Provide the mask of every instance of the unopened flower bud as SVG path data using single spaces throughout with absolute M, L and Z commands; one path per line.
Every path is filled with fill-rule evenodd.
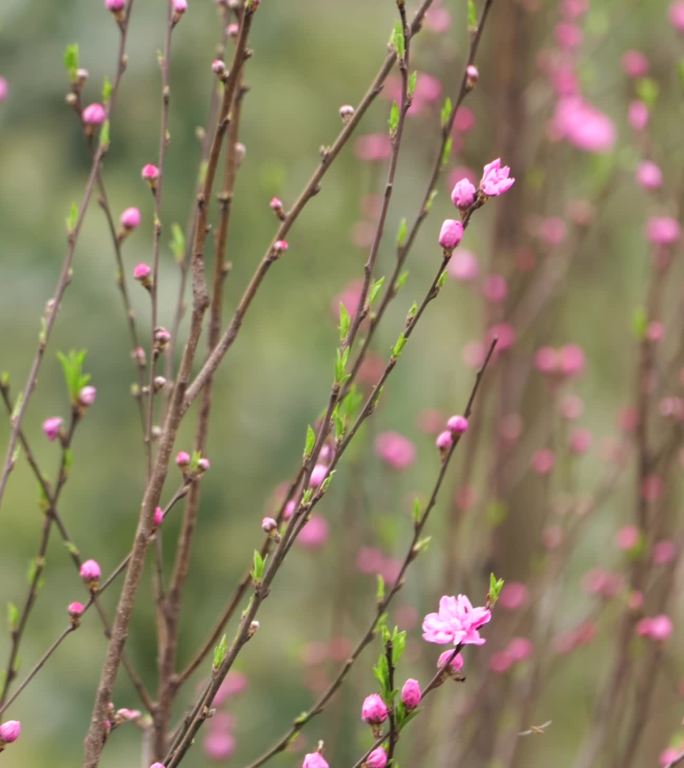
M 239 24 L 235 22 L 232 23 L 225 29 L 229 37 L 234 38 L 238 36 L 239 32 Z
M 75 601 L 68 605 L 67 610 L 68 614 L 71 618 L 73 627 L 78 627 L 80 623 L 80 620 L 85 611 L 85 606 L 81 602 Z
M 105 0 L 105 7 L 111 12 L 117 14 L 124 10 L 126 4 L 126 0 Z
M 96 590 L 101 576 L 101 568 L 97 561 L 90 559 L 83 562 L 79 571 L 81 579 L 88 585 L 91 590 Z
M 89 77 L 89 73 L 87 69 L 83 68 L 78 68 L 76 72 L 76 81 L 79 88 L 84 86 L 87 81 Z
M 211 464 L 209 458 L 203 457 L 198 460 L 197 464 L 198 470 L 202 472 L 206 472 L 210 468 Z
M 459 244 L 463 236 L 463 225 L 459 220 L 445 219 L 441 227 L 439 237 L 439 244 L 445 251 L 450 252 Z
M 160 375 L 155 377 L 153 381 L 154 388 L 155 392 L 162 390 L 166 384 L 166 378 Z
M 376 747 L 368 756 L 364 764 L 365 768 L 386 768 L 388 761 L 387 753 L 383 747 Z
M 361 719 L 365 722 L 372 725 L 378 725 L 384 722 L 387 718 L 389 713 L 386 705 L 382 698 L 377 694 L 371 694 L 365 698 L 362 706 Z
M 171 334 L 167 329 L 159 325 L 154 332 L 154 339 L 155 351 L 160 352 L 164 351 L 168 346 L 171 339 Z
M 470 64 L 466 69 L 466 87 L 468 90 L 472 90 L 478 82 L 479 78 L 479 72 L 476 66 Z
M 277 256 L 284 252 L 288 250 L 289 246 L 286 240 L 281 239 L 281 240 L 276 241 L 273 247 L 274 252 Z
M 4 722 L 0 726 L 0 752 L 5 745 L 17 741 L 21 734 L 21 725 L 20 721 L 14 720 Z
M 248 635 L 250 638 L 254 636 L 258 630 L 260 626 L 260 622 L 257 620 L 253 620 L 250 624 L 248 632 Z
M 153 516 L 153 525 L 157 528 L 161 526 L 164 520 L 164 509 L 160 506 L 156 506 Z
M 274 195 L 269 204 L 271 209 L 275 212 L 279 219 L 283 220 L 285 217 L 282 200 Z
M 61 428 L 63 421 L 61 417 L 52 417 L 44 420 L 42 427 L 44 433 L 48 440 L 55 441 L 60 436 Z
M 129 207 L 123 211 L 120 217 L 120 223 L 124 230 L 131 231 L 139 227 L 141 220 L 141 214 L 139 209 L 135 207 Z
M 147 289 L 151 288 L 151 276 L 152 270 L 150 266 L 141 262 L 134 267 L 133 274 L 134 279 L 139 282 Z
M 339 114 L 341 119 L 344 124 L 348 123 L 355 113 L 354 107 L 350 105 L 342 105 L 339 109 Z
M 437 437 L 435 443 L 437 447 L 443 454 L 451 448 L 453 441 L 452 434 L 450 430 L 445 430 L 440 433 Z
M 401 691 L 401 700 L 407 710 L 413 710 L 419 706 L 422 696 L 420 685 L 418 681 L 410 678 L 404 684 Z
M 187 0 L 173 0 L 173 24 L 177 24 L 188 9 L 188 5 Z
M 236 157 L 238 165 L 241 165 L 244 160 L 246 156 L 246 146 L 241 142 L 236 142 L 235 147 Z
M 459 415 L 454 415 L 449 418 L 447 422 L 447 426 L 453 433 L 457 434 L 461 434 L 465 433 L 468 429 L 469 425 L 468 419 L 463 416 Z
M 88 126 L 95 126 L 103 124 L 107 118 L 107 112 L 105 107 L 99 103 L 93 103 L 84 108 L 81 115 L 83 123 Z
M 176 462 L 177 466 L 182 468 L 190 465 L 191 458 L 188 452 L 184 451 L 180 451 L 176 457 Z
M 224 61 L 218 58 L 212 62 L 212 71 L 216 74 L 220 76 L 224 74 L 226 69 Z
M 88 407 L 95 403 L 97 391 L 95 387 L 90 385 L 81 388 L 79 392 L 78 399 L 80 405 L 84 407 Z
M 143 166 L 141 173 L 142 178 L 146 181 L 153 192 L 156 190 L 156 183 L 160 176 L 160 170 L 155 164 L 147 164 Z

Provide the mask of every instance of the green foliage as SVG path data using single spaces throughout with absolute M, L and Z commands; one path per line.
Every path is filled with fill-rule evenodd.
M 265 572 L 266 558 L 262 556 L 258 550 L 254 550 L 253 559 L 253 567 L 251 573 L 251 578 L 255 585 L 261 584 Z
M 105 105 L 108 104 L 111 99 L 113 88 L 112 84 L 108 77 L 105 77 L 103 82 L 102 93 L 102 101 Z
M 316 433 L 312 426 L 308 424 L 307 429 L 304 452 L 303 457 L 306 461 L 312 454 L 316 439 Z
M 339 339 L 342 344 L 345 340 L 349 332 L 351 323 L 351 318 L 347 309 L 344 303 L 340 302 L 339 307 L 339 324 L 338 328 L 339 334 Z
M 407 91 L 409 99 L 413 98 L 416 89 L 417 81 L 417 71 L 413 70 L 410 74 L 408 80 L 408 89 Z
M 350 375 L 346 372 L 350 351 L 349 347 L 337 348 L 335 371 L 335 383 L 341 386 L 347 381 Z
M 228 647 L 227 638 L 226 634 L 223 634 L 219 642 L 214 649 L 212 668 L 213 672 L 216 672 L 221 666 L 227 655 Z
M 494 573 L 490 573 L 488 600 L 490 606 L 494 606 L 499 598 L 504 585 L 504 580 L 496 577 Z
M 467 9 L 467 22 L 469 31 L 472 32 L 476 31 L 478 27 L 478 18 L 476 6 L 474 0 L 468 0 Z
M 393 138 L 395 137 L 398 129 L 400 117 L 400 111 L 398 103 L 394 100 L 390 109 L 390 113 L 388 119 L 388 126 L 390 137 Z
M 396 53 L 399 59 L 404 59 L 406 50 L 404 34 L 402 25 L 400 21 L 398 21 L 393 28 L 389 45 Z
M 635 84 L 635 89 L 638 96 L 649 108 L 652 108 L 656 103 L 659 93 L 659 85 L 654 79 L 645 77 L 637 80 Z
M 453 108 L 453 104 L 451 98 L 447 97 L 444 102 L 441 109 L 440 114 L 440 124 L 443 129 L 449 124 Z
M 383 286 L 385 281 L 385 277 L 383 276 L 374 282 L 370 289 L 368 302 L 371 307 L 376 299 Z
M 400 247 L 405 245 L 408 233 L 408 225 L 406 217 L 402 217 L 399 224 L 396 237 L 396 245 Z
M 174 221 L 171 226 L 171 234 L 170 249 L 177 262 L 180 263 L 184 260 L 186 243 L 185 242 L 185 236 L 182 227 Z
M 78 222 L 79 210 L 78 205 L 74 202 L 72 202 L 70 209 L 69 215 L 66 219 L 66 224 L 67 232 L 70 233 L 74 232 Z
M 7 602 L 7 621 L 10 632 L 12 632 L 17 628 L 19 620 L 19 610 L 15 603 L 11 602 Z
M 68 393 L 73 404 L 77 403 L 80 390 L 90 382 L 91 376 L 83 372 L 83 368 L 87 352 L 83 350 L 76 351 L 72 349 L 67 355 L 58 351 L 57 356 L 61 364 Z
M 68 45 L 67 44 L 64 54 L 64 65 L 71 82 L 76 82 L 78 78 L 77 73 L 79 66 L 79 47 L 77 43 L 73 43 Z

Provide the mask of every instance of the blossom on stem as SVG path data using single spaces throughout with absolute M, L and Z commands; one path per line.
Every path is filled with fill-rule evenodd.
M 92 103 L 84 108 L 81 115 L 82 120 L 85 125 L 94 126 L 100 125 L 106 121 L 107 117 L 107 112 L 105 106 L 99 103 Z
M 456 673 L 460 672 L 464 665 L 464 659 L 461 653 L 457 653 L 454 657 L 452 649 L 443 652 L 438 658 L 436 665 L 438 669 L 442 669 L 449 660 L 448 671 L 451 673 Z
M 156 506 L 153 516 L 153 525 L 158 528 L 160 526 L 161 526 L 164 520 L 164 509 L 160 506 Z
M 451 193 L 451 199 L 453 204 L 460 210 L 467 210 L 474 203 L 477 192 L 476 187 L 472 184 L 470 180 L 464 177 L 455 184 Z
M 186 467 L 190 465 L 191 459 L 190 454 L 185 451 L 180 451 L 177 455 L 175 460 L 178 467 Z
M 97 392 L 96 387 L 89 385 L 86 386 L 81 388 L 78 395 L 78 401 L 81 406 L 88 407 L 95 403 Z
M 124 9 L 126 4 L 126 0 L 105 0 L 105 7 L 110 11 L 114 13 L 120 12 Z
M 646 230 L 647 239 L 653 244 L 662 246 L 675 244 L 679 239 L 681 234 L 681 229 L 678 221 L 674 218 L 662 216 L 664 217 L 652 217 L 647 221 Z
M 42 427 L 43 432 L 49 441 L 54 441 L 59 437 L 62 424 L 63 424 L 63 419 L 59 417 L 52 417 L 44 420 Z
M 7 744 L 15 742 L 21 736 L 21 725 L 20 721 L 14 720 L 4 722 L 0 726 L 0 747 L 1 747 Z
M 144 285 L 148 284 L 152 270 L 150 266 L 145 263 L 141 262 L 134 267 L 133 273 L 134 279 L 140 282 Z
M 90 559 L 83 562 L 79 571 L 81 579 L 92 588 L 96 587 L 101 577 L 101 568 L 97 561 Z
M 644 617 L 636 625 L 637 635 L 661 642 L 669 639 L 673 631 L 673 622 L 665 613 L 651 617 Z
M 452 219 L 447 219 L 443 221 L 441 228 L 438 241 L 441 247 L 446 251 L 452 251 L 460 242 L 463 236 L 463 225 L 460 221 Z
M 483 194 L 487 196 L 500 196 L 509 190 L 515 182 L 514 178 L 510 177 L 510 168 L 507 166 L 502 166 L 500 158 L 497 158 L 484 166 L 483 173 L 480 183 L 480 189 Z
M 302 768 L 330 768 L 328 763 L 319 752 L 313 752 L 305 755 L 302 765 Z
M 437 437 L 435 443 L 437 447 L 442 451 L 447 451 L 451 447 L 453 443 L 453 439 L 451 431 L 445 430 L 440 433 Z
M 387 464 L 394 469 L 399 470 L 407 469 L 415 461 L 415 448 L 412 442 L 402 435 L 395 432 L 384 432 L 377 436 L 375 443 L 375 453 Z
M 371 694 L 364 699 L 361 712 L 361 719 L 368 724 L 378 725 L 386 721 L 389 714 L 387 706 L 379 694 Z
M 135 207 L 129 207 L 123 211 L 120 217 L 120 223 L 123 228 L 128 231 L 136 229 L 141 224 L 141 214 L 139 209 Z
M 453 643 L 454 645 L 467 644 L 482 645 L 487 641 L 479 635 L 479 629 L 491 620 L 491 611 L 485 607 L 473 607 L 470 601 L 465 595 L 460 594 L 456 596 L 443 596 L 440 600 L 439 611 L 425 616 L 422 627 L 423 631 L 423 638 L 428 642 L 439 644 Z
M 469 425 L 468 419 L 461 415 L 454 415 L 449 418 L 447 422 L 447 426 L 451 432 L 457 434 L 461 434 L 465 433 L 468 429 Z
M 388 762 L 387 753 L 383 747 L 376 747 L 368 756 L 364 764 L 368 768 L 385 768 Z
M 401 700 L 407 710 L 412 710 L 418 707 L 422 698 L 422 694 L 419 682 L 415 679 L 409 678 L 405 682 L 401 690 Z

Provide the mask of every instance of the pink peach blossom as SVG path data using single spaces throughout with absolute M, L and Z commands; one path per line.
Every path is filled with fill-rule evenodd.
M 425 616 L 423 623 L 423 638 L 428 642 L 440 644 L 467 644 L 482 645 L 487 641 L 479 635 L 479 629 L 491 620 L 491 611 L 484 607 L 473 607 L 470 601 L 465 595 L 460 594 L 456 596 L 443 596 L 440 600 L 439 611 Z
M 394 469 L 403 470 L 412 465 L 415 459 L 415 448 L 412 442 L 400 434 L 395 432 L 385 432 L 378 435 L 375 442 L 375 452 L 385 463 Z

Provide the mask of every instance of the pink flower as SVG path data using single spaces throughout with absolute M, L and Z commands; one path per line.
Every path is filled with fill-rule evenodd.
M 534 357 L 534 362 L 535 366 L 540 373 L 547 375 L 555 374 L 558 369 L 558 356 L 557 352 L 553 347 L 547 346 L 543 346 L 538 349 Z
M 327 541 L 328 535 L 328 523 L 323 517 L 313 515 L 310 519 L 304 526 L 301 531 L 298 538 L 298 542 L 303 546 L 310 549 L 315 549 L 320 547 Z
M 189 453 L 185 451 L 180 451 L 177 455 L 175 460 L 178 467 L 185 467 L 189 466 L 191 462 L 191 458 Z
M 602 568 L 599 568 L 588 571 L 584 578 L 584 588 L 589 593 L 607 599 L 615 598 L 624 588 L 624 579 L 621 574 L 611 572 Z
M 524 583 L 511 581 L 513 582 L 506 582 L 499 598 L 498 605 L 507 610 L 516 610 L 524 606 L 528 599 L 528 589 Z
M 462 178 L 455 185 L 451 193 L 451 199 L 453 204 L 461 210 L 467 210 L 474 203 L 477 192 L 476 187 L 466 178 Z
M 582 42 L 582 32 L 580 28 L 573 24 L 565 22 L 560 22 L 556 27 L 554 33 L 556 41 L 560 48 L 571 50 L 578 48 Z
M 378 435 L 375 442 L 375 452 L 384 462 L 394 469 L 401 470 L 406 469 L 413 464 L 415 457 L 415 448 L 412 442 L 405 437 L 395 432 L 385 432 Z
M 319 752 L 313 752 L 305 755 L 304 760 L 302 764 L 302 768 L 330 768 L 328 763 Z
M 166 768 L 164 764 L 160 762 L 155 762 L 149 767 L 152 768 Z
M 461 653 L 459 653 L 453 656 L 453 649 L 442 652 L 439 657 L 436 665 L 438 669 L 442 669 L 447 662 L 451 657 L 449 664 L 449 672 L 454 673 L 460 672 L 464 665 L 464 659 Z
M 550 474 L 553 470 L 555 463 L 555 458 L 554 453 L 550 449 L 544 448 L 535 452 L 532 458 L 532 469 L 538 474 L 542 476 Z
M 425 15 L 425 24 L 427 28 L 436 33 L 442 33 L 449 29 L 451 18 L 449 11 L 445 8 L 441 6 L 433 5 Z
M 9 91 L 9 87 L 6 78 L 0 76 L 0 103 L 6 100 Z
M 569 447 L 571 452 L 577 455 L 585 454 L 591 446 L 592 440 L 592 433 L 587 429 L 576 429 L 571 432 L 569 440 Z
M 152 164 L 147 164 L 143 166 L 141 173 L 142 178 L 147 181 L 150 182 L 156 181 L 160 175 L 160 170 L 156 165 Z
M 135 207 L 129 207 L 123 211 L 120 217 L 120 225 L 126 230 L 134 230 L 141 224 L 141 214 L 139 209 Z
M 52 417 L 44 420 L 42 427 L 43 432 L 49 441 L 53 441 L 57 439 L 60 433 L 60 430 L 63 423 L 63 419 L 59 417 Z
M 506 650 L 512 660 L 516 662 L 520 662 L 525 660 L 531 656 L 533 651 L 533 644 L 528 638 L 520 637 L 513 637 L 509 643 Z
M 373 162 L 381 161 L 389 158 L 392 150 L 390 137 L 385 133 L 379 133 L 375 134 L 368 134 L 357 137 L 354 149 L 358 158 L 364 161 Z
M 647 58 L 642 52 L 635 50 L 628 50 L 623 55 L 621 61 L 623 70 L 627 76 L 635 79 L 644 77 L 648 74 L 649 68 L 649 63 Z
M 85 613 L 85 606 L 81 602 L 75 601 L 70 603 L 67 607 L 67 611 L 69 616 L 73 619 L 78 619 Z
M 263 517 L 261 524 L 262 530 L 267 533 L 277 530 L 278 526 L 277 522 L 274 518 L 270 517 Z
M 511 348 L 515 342 L 516 338 L 516 332 L 512 325 L 504 322 L 496 324 L 490 327 L 487 336 L 487 342 L 490 343 L 494 338 L 498 339 L 496 350 L 498 353 L 503 352 Z
M 647 238 L 652 244 L 664 246 L 676 243 L 680 238 L 681 231 L 679 223 L 676 219 L 669 217 L 651 217 L 648 221 L 646 227 L 646 234 Z
M 376 725 L 383 723 L 388 717 L 388 710 L 386 705 L 380 695 L 376 694 L 371 694 L 364 699 L 361 712 L 361 718 L 365 723 Z
M 437 437 L 435 443 L 436 447 L 442 451 L 446 451 L 451 447 L 453 443 L 453 439 L 451 431 L 445 430 L 440 433 Z
M 466 282 L 476 279 L 479 273 L 479 266 L 476 258 L 473 253 L 465 249 L 458 249 L 452 256 L 447 269 L 450 276 L 459 281 Z
M 449 430 L 456 434 L 461 434 L 465 433 L 468 429 L 469 425 L 468 419 L 461 415 L 453 415 L 448 419 L 447 424 Z
M 230 698 L 243 692 L 247 687 L 248 682 L 246 677 L 243 673 L 236 671 L 229 672 L 224 681 L 219 688 L 212 702 L 212 706 L 218 707 L 225 703 Z
M 92 103 L 83 109 L 81 117 L 84 124 L 92 126 L 101 125 L 107 118 L 107 112 L 105 107 L 99 103 Z
M 95 403 L 97 392 L 96 387 L 88 385 L 81 388 L 78 395 L 78 401 L 81 406 L 88 407 Z
M 383 747 L 378 747 L 369 754 L 364 764 L 368 768 L 385 768 L 388 761 L 387 755 Z
M 562 218 L 555 216 L 551 216 L 545 218 L 540 221 L 536 233 L 540 240 L 550 246 L 558 246 L 564 241 L 567 235 L 567 225 Z
M 665 539 L 656 543 L 653 548 L 652 555 L 653 563 L 657 565 L 666 565 L 673 562 L 676 558 L 677 554 L 677 545 L 671 540 Z
M 585 356 L 582 348 L 574 344 L 570 344 L 562 347 L 559 351 L 559 362 L 560 372 L 567 377 L 571 377 L 582 373 L 585 365 Z
M 236 743 L 235 737 L 229 732 L 221 730 L 212 729 L 206 734 L 203 744 L 204 752 L 210 759 L 218 761 L 229 759 L 235 751 Z
M 501 158 L 497 158 L 484 166 L 483 175 L 480 181 L 480 190 L 487 196 L 498 196 L 505 193 L 514 185 L 515 179 L 510 177 L 510 168 L 507 166 L 501 166 Z
M 289 521 L 294 513 L 296 508 L 296 501 L 291 499 L 287 503 L 284 508 L 283 515 L 283 520 Z
M 683 752 L 681 750 L 669 747 L 662 751 L 659 757 L 659 765 L 663 768 L 669 768 L 669 766 L 677 760 L 682 757 Z M 682 3 L 683 8 L 682 19 L 682 26 L 684 29 L 684 3 Z
M 503 674 L 509 670 L 513 664 L 513 660 L 512 659 L 505 649 L 493 654 L 492 655 L 489 660 L 489 666 L 492 671 L 498 674 Z
M 20 721 L 14 720 L 4 722 L 0 726 L 0 745 L 3 745 L 15 742 L 21 736 L 21 725 Z
M 441 228 L 438 241 L 440 245 L 444 250 L 449 251 L 453 250 L 460 242 L 463 236 L 463 225 L 459 220 L 447 219 L 443 221 Z
M 148 280 L 151 274 L 152 270 L 150 266 L 142 262 L 137 264 L 134 268 L 133 275 L 135 279 L 143 283 Z
M 616 535 L 615 541 L 618 548 L 623 551 L 629 551 L 634 549 L 641 541 L 641 535 L 639 530 L 635 525 L 630 525 L 621 528 Z
M 649 112 L 647 106 L 643 102 L 634 100 L 630 103 L 628 109 L 628 121 L 631 127 L 636 131 L 643 131 L 647 126 L 649 119 Z
M 422 694 L 419 682 L 416 679 L 408 678 L 401 689 L 401 700 L 407 710 L 412 710 L 418 707 L 422 698 Z
M 97 561 L 90 559 L 83 562 L 79 571 L 81 579 L 88 585 L 96 585 L 101 577 L 101 568 Z
M 323 464 L 316 464 L 313 469 L 311 473 L 309 482 L 310 486 L 314 488 L 318 488 L 322 484 L 326 477 L 328 473 L 328 467 Z
M 567 96 L 559 99 L 551 124 L 552 137 L 559 140 L 564 139 L 577 148 L 584 151 L 597 153 L 606 152 L 612 149 L 616 136 L 615 128 L 612 121 L 595 107 L 584 100 L 579 96 Z
M 164 520 L 164 511 L 162 507 L 158 506 L 155 509 L 153 516 L 153 525 L 158 528 L 160 526 L 161 526 Z
M 114 12 L 120 12 L 125 8 L 126 0 L 105 0 L 105 6 L 109 11 Z
M 487 641 L 479 635 L 478 629 L 491 620 L 491 611 L 484 607 L 473 607 L 470 601 L 465 595 L 460 594 L 456 597 L 452 596 L 443 596 L 440 600 L 438 613 L 430 613 L 423 620 L 423 638 L 428 642 L 440 644 L 454 643 L 454 645 L 463 644 L 482 645 Z
M 488 302 L 495 303 L 499 303 L 505 300 L 508 291 L 506 279 L 502 275 L 493 274 L 485 277 L 482 289 L 483 295 Z
M 662 172 L 658 165 L 649 161 L 645 161 L 640 163 L 637 169 L 636 176 L 637 182 L 643 187 L 648 190 L 652 190 L 659 189 L 662 185 Z
M 676 0 L 675 2 L 671 3 L 668 14 L 670 22 L 676 31 L 684 34 L 684 0 Z
M 636 626 L 637 635 L 657 641 L 664 641 L 670 638 L 673 631 L 673 623 L 669 616 L 665 614 L 661 614 L 653 617 L 645 617 L 638 622 Z
M 175 13 L 181 15 L 185 13 L 188 9 L 188 5 L 187 0 L 173 0 L 173 8 Z
M 283 253 L 289 249 L 289 245 L 286 240 L 280 239 L 275 242 L 273 247 L 276 253 Z

